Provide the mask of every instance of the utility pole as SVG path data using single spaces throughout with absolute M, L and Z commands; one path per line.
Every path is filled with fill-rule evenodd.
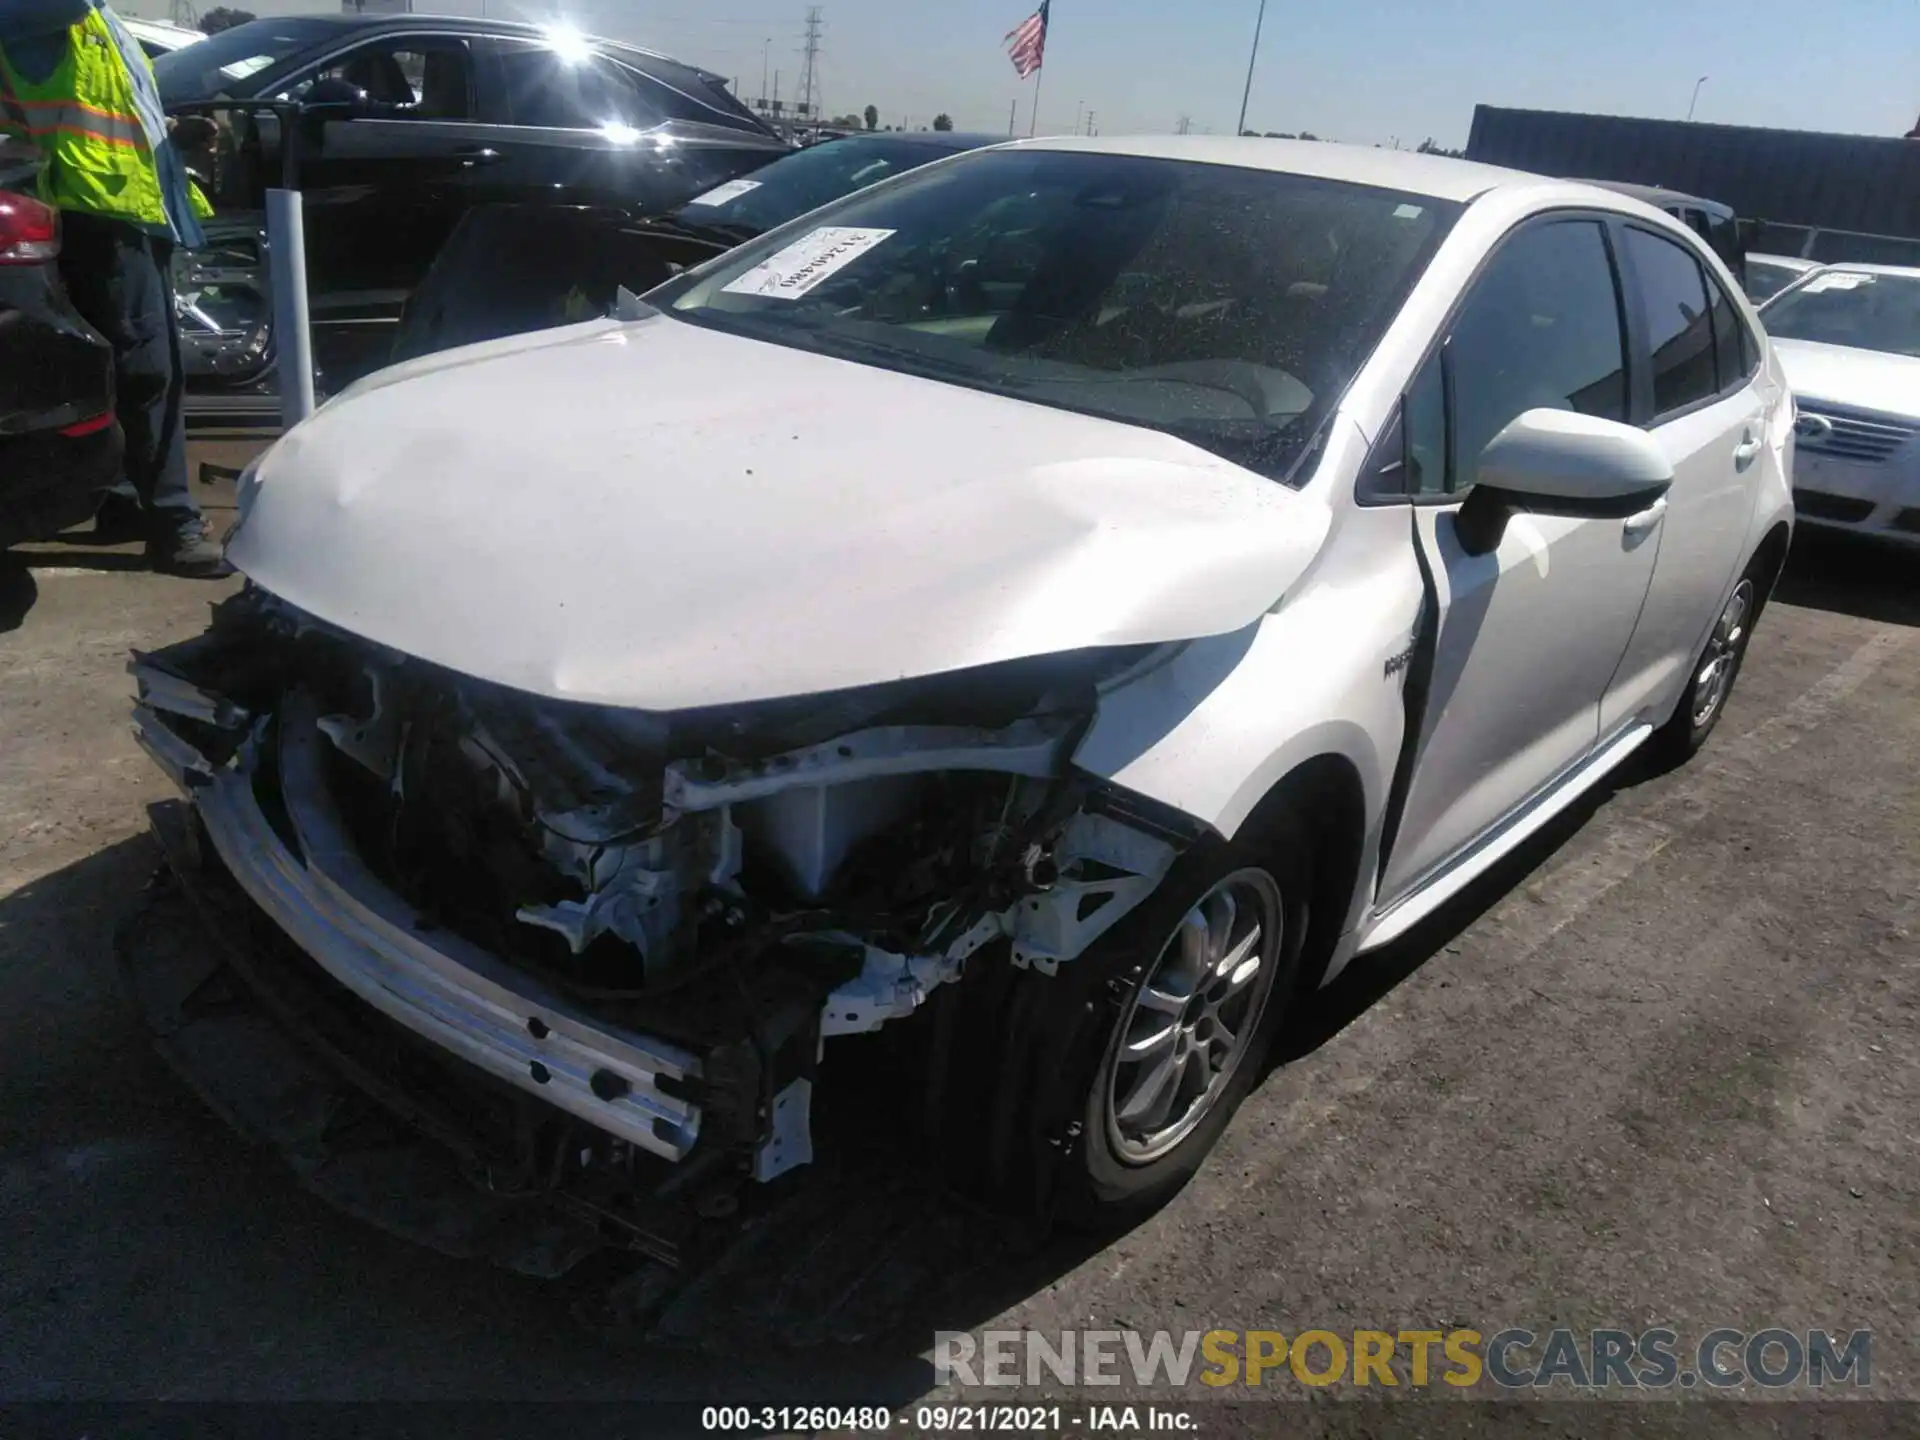
M 1236 130 L 1236 136 L 1244 134 L 1246 127 L 1246 117 L 1264 18 L 1266 0 L 1260 0 L 1252 49 L 1250 56 L 1239 121 Z
M 1184 136 L 1190 134 L 1191 124 L 1190 116 L 1183 114 L 1176 119 L 1176 134 Z
M 765 41 L 763 52 L 763 74 L 760 95 L 762 113 L 766 113 L 768 94 L 768 78 L 772 40 L 770 36 Z
M 799 105 L 802 118 L 812 112 L 816 131 L 818 127 L 817 65 L 824 21 L 822 6 L 814 5 L 808 8 L 805 23 L 804 66 Z
M 1091 137 L 1097 133 L 1095 122 L 1097 112 L 1087 111 L 1085 134 Z
M 1073 129 L 1073 133 L 1077 134 L 1081 131 L 1084 111 L 1084 100 L 1076 101 L 1076 116 Z

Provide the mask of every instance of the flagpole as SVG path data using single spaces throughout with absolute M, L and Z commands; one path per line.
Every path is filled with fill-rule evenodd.
M 1041 83 L 1044 69 L 1044 56 L 1041 65 L 1035 71 L 1035 89 L 1030 116 L 1030 139 L 1035 134 L 1037 125 L 1037 117 Z

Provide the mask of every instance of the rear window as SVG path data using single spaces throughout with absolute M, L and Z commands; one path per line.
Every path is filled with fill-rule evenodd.
M 1692 252 L 1663 237 L 1635 228 L 1626 230 L 1626 248 L 1637 276 L 1640 301 L 1652 358 L 1655 416 L 1663 416 L 1714 396 L 1718 389 L 1713 332 L 1702 269 Z

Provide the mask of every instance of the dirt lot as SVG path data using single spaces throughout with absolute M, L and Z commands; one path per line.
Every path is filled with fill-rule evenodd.
M 886 1341 L 783 1358 L 759 1347 L 706 1355 L 620 1346 L 580 1330 L 561 1290 L 418 1252 L 337 1215 L 296 1188 L 278 1162 L 232 1137 L 151 1055 L 118 989 L 109 937 L 156 863 L 142 808 L 168 791 L 128 736 L 124 653 L 195 632 L 220 587 L 152 577 L 126 554 L 47 545 L 0 587 L 0 1227 L 0 1398 L 679 1398 L 906 1402 L 926 1392 L 932 1327 L 1280 1328 L 1643 1327 L 1874 1329 L 1874 1394 L 1920 1398 L 1920 579 L 1910 562 L 1821 545 L 1797 556 L 1711 749 L 1685 772 L 1623 779 L 1450 916 L 1345 977 L 1288 1040 L 1289 1061 L 1251 1098 L 1203 1175 L 1160 1216 L 1117 1243 L 986 1271 Z

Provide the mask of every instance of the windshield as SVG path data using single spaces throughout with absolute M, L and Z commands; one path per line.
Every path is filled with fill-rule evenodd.
M 1258 472 L 1283 480 L 1372 349 L 1461 207 L 1423 197 L 1296 175 L 1136 156 L 1014 149 L 980 151 L 873 192 L 850 196 L 797 226 L 746 246 L 648 297 L 680 319 L 776 343 L 1168 431 Z
M 239 83 L 328 38 L 342 28 L 339 21 L 315 17 L 258 20 L 237 26 L 156 59 L 152 64 L 165 105 L 251 95 L 253 87 Z
M 1757 305 L 1769 299 L 1804 273 L 1804 268 L 1749 254 L 1746 260 L 1746 287 L 1749 297 Z
M 957 152 L 944 147 L 887 136 L 849 138 L 816 145 L 784 157 L 742 179 L 730 181 L 684 205 L 672 218 L 687 225 L 716 226 L 756 235 L 881 180 Z
M 1798 339 L 1920 358 L 1920 275 L 1878 274 L 1864 271 L 1830 270 L 1815 274 L 1799 286 L 1782 293 L 1765 308 L 1762 317 L 1768 332 L 1777 338 Z

